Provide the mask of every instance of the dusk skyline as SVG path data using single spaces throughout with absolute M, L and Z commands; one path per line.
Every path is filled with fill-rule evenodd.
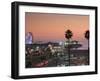
M 53 14 L 49 13 L 38 13 L 26 12 L 25 15 L 25 33 L 30 32 L 32 32 L 34 39 L 34 41 L 39 41 L 50 42 L 48 41 L 53 42 L 57 42 L 64 41 L 66 40 L 65 36 L 65 32 L 68 28 L 69 29 L 73 32 L 73 36 L 72 39 L 75 40 L 79 41 L 83 46 L 82 48 L 88 48 L 88 44 L 86 43 L 88 43 L 84 36 L 85 32 L 85 31 L 89 29 L 89 16 L 87 15 L 82 15 L 66 14 L 55 14 L 51 13 Z

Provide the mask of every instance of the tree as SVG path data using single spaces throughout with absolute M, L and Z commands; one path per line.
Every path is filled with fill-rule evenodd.
M 88 50 L 89 48 L 89 31 L 88 29 L 85 33 L 85 37 L 88 41 Z
M 69 39 L 67 40 L 71 39 L 71 38 L 73 35 L 72 31 L 68 29 L 65 33 L 65 38 Z
M 70 47 L 69 42 L 70 44 L 70 39 L 71 39 L 73 35 L 72 31 L 68 29 L 65 33 L 65 38 L 68 39 L 68 47 L 67 45 L 68 52 L 69 64 L 70 67 Z
M 85 37 L 88 41 L 89 39 L 89 31 L 88 29 L 85 33 Z
M 88 29 L 85 33 L 85 37 L 88 41 L 88 65 L 89 63 L 89 31 Z

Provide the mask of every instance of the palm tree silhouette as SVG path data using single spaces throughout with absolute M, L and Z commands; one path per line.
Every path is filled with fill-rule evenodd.
M 85 37 L 88 41 L 89 44 L 89 31 L 88 29 L 85 33 Z M 89 47 L 89 46 L 88 45 L 88 47 Z
M 65 33 L 65 38 L 69 39 L 67 40 L 71 39 L 71 38 L 73 35 L 72 31 L 68 29 Z
M 88 41 L 88 65 L 89 63 L 89 31 L 88 29 L 85 33 L 85 37 Z
M 68 47 L 67 45 L 68 52 L 69 64 L 70 67 L 70 47 L 69 42 L 70 44 L 70 39 L 71 39 L 73 35 L 72 31 L 68 29 L 65 33 L 65 38 L 68 39 Z

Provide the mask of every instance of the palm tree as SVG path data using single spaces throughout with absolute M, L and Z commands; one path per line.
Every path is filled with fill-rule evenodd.
M 73 35 L 72 31 L 68 29 L 65 33 L 65 38 L 69 39 L 67 40 L 71 39 L 71 38 Z
M 89 31 L 88 29 L 85 33 L 85 37 L 88 41 L 88 65 L 89 63 Z
M 65 38 L 68 39 L 68 45 L 67 49 L 68 47 L 68 51 L 69 63 L 69 67 L 70 65 L 70 47 L 69 42 L 70 44 L 70 39 L 71 39 L 73 35 L 72 31 L 68 29 L 65 33 Z
M 85 33 L 85 37 L 88 41 L 88 49 L 89 47 L 89 31 L 88 29 Z

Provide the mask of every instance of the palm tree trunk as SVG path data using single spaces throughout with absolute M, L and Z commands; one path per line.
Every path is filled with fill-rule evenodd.
M 90 53 L 89 52 L 90 52 L 89 47 L 89 39 L 88 41 L 88 66 L 90 62 L 89 61 L 90 57 Z
M 70 67 L 70 45 L 69 47 L 70 40 L 68 38 L 68 58 L 69 64 L 68 64 Z

